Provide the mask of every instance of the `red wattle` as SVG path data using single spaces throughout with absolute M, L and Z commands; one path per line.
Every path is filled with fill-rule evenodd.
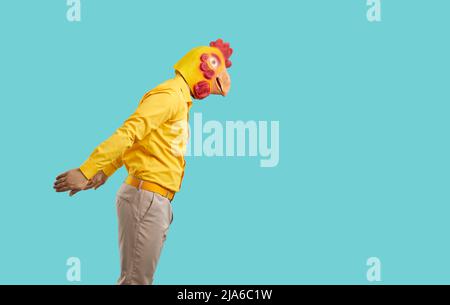
M 194 85 L 193 89 L 195 98 L 199 99 L 203 99 L 210 95 L 211 91 L 209 83 L 206 81 L 201 81 Z

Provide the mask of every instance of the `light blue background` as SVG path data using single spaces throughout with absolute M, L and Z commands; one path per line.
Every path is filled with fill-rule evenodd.
M 107 138 L 132 113 L 143 93 L 172 76 L 172 65 L 189 49 L 220 37 L 231 42 L 235 50 L 232 69 L 233 87 L 229 98 L 212 97 L 194 105 L 193 112 L 202 112 L 204 120 L 280 120 L 280 164 L 275 169 L 260 168 L 258 158 L 189 158 L 183 189 L 174 202 L 175 217 L 156 275 L 156 284 L 366 284 L 366 259 L 376 255 L 382 262 L 382 284 L 450 283 L 449 208 L 449 54 L 450 2 L 445 0 L 422 1 L 382 0 L 382 22 L 377 24 L 366 21 L 366 0 L 250 1 L 130 1 L 82 0 L 82 23 L 67 22 L 65 1 L 4 0 L 0 5 L 1 196 L 0 205 L 0 283 L 66 284 L 66 258 L 76 256 L 82 261 L 82 284 L 114 284 L 119 272 L 115 194 L 126 174 L 122 169 L 101 190 L 82 193 L 73 198 L 52 191 L 55 175 L 80 165 L 100 142 Z

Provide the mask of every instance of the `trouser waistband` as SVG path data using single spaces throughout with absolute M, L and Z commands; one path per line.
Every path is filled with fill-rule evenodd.
M 136 178 L 132 176 L 128 176 L 125 181 L 125 183 L 134 187 L 148 191 L 156 193 L 172 201 L 175 195 L 175 192 L 169 190 L 155 183 L 142 180 Z

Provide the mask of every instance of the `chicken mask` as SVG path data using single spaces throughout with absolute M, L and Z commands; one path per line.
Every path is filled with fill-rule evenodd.
M 205 46 L 194 48 L 183 57 L 174 67 L 177 72 L 182 75 L 189 86 L 192 94 L 195 99 L 203 99 L 212 94 L 226 96 L 230 89 L 231 83 L 230 77 L 226 69 L 232 66 L 230 59 L 233 51 L 230 47 L 229 43 L 224 43 L 222 39 L 218 39 L 217 41 L 211 42 L 209 47 Z

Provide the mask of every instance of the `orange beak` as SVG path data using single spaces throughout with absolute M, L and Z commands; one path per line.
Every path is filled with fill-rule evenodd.
M 216 76 L 215 81 L 213 87 L 213 94 L 217 94 L 219 95 L 226 96 L 228 93 L 230 89 L 231 85 L 231 79 L 226 69 L 223 70 L 223 71 Z

